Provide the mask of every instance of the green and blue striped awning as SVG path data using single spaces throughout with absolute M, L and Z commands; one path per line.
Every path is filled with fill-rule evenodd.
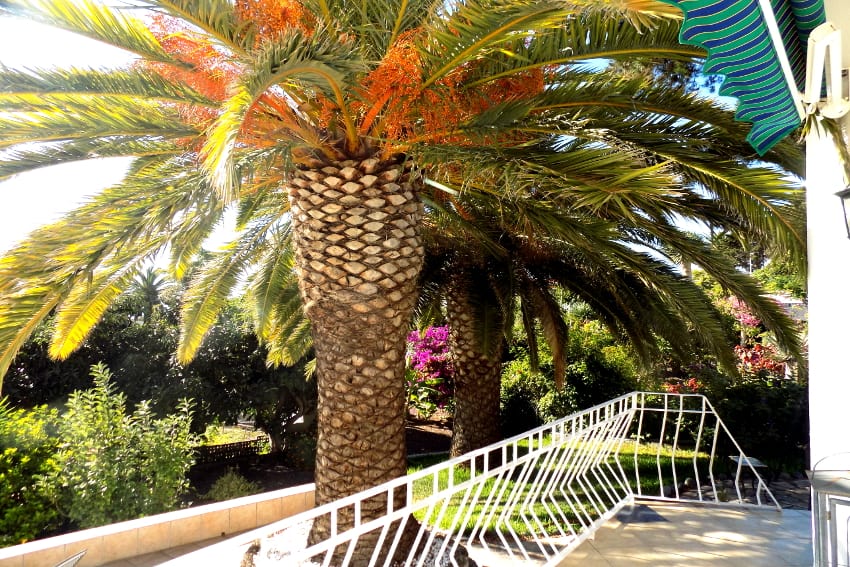
M 801 119 L 798 108 L 798 93 L 803 91 L 805 84 L 807 39 L 811 31 L 826 21 L 823 0 L 685 0 L 661 0 L 680 8 L 685 16 L 680 35 L 681 43 L 702 47 L 708 53 L 703 72 L 726 76 L 719 94 L 737 98 L 739 102 L 736 116 L 738 120 L 753 123 L 747 139 L 761 156 L 801 124 Z M 763 7 L 772 10 L 781 40 L 776 42 L 771 34 L 769 18 L 762 11 Z M 787 58 L 793 78 L 787 77 L 781 62 L 783 48 Z

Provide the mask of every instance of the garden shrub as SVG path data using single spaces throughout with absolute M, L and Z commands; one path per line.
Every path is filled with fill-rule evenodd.
M 228 468 L 226 472 L 215 481 L 209 491 L 202 496 L 202 499 L 217 502 L 233 499 L 258 493 L 262 490 L 260 485 L 250 481 L 240 474 L 233 468 Z
M 126 399 L 110 381 L 111 375 L 103 364 L 91 367 L 95 385 L 91 390 L 74 392 L 70 397 L 58 428 L 60 444 L 56 455 L 57 469 L 44 479 L 45 484 L 56 490 L 61 510 L 81 529 L 163 512 L 173 509 L 188 486 L 187 473 L 193 462 L 195 439 L 190 431 L 191 410 L 189 401 L 183 401 L 175 414 L 156 420 L 148 403 L 141 402 L 132 414 L 126 415 Z
M 503 367 L 500 396 L 500 409 L 501 431 L 503 436 L 508 437 L 518 434 L 538 426 L 543 423 L 539 415 L 537 405 L 539 400 L 555 387 L 550 372 L 532 372 L 527 355 L 518 358 L 508 363 Z
M 809 436 L 808 395 L 807 386 L 787 379 L 749 379 L 729 386 L 721 395 L 715 394 L 709 398 L 734 438 L 746 454 L 760 459 L 774 471 L 800 472 L 806 468 L 806 451 Z M 732 446 L 718 449 L 730 455 L 738 453 Z
M 551 359 L 546 352 L 542 353 L 538 373 L 532 370 L 527 354 L 522 348 L 514 348 L 515 359 L 506 364 L 503 369 L 501 394 L 502 432 L 505 436 L 517 434 L 544 423 L 550 422 L 632 391 L 638 388 L 633 363 L 623 348 L 617 345 L 606 344 L 606 339 L 593 335 L 571 349 L 572 363 L 567 365 L 565 382 L 562 390 L 556 390 Z
M 315 469 L 315 461 L 317 441 L 315 426 L 310 431 L 287 434 L 283 455 L 285 462 L 291 467 L 297 470 L 311 471 Z
M 59 413 L 41 405 L 30 410 L 11 409 L 5 401 L 0 401 L 0 547 L 23 543 L 44 535 L 61 524 L 61 516 L 53 504 L 49 490 L 45 486 L 33 481 L 41 476 L 50 474 L 56 467 L 55 454 L 57 443 L 54 433 Z

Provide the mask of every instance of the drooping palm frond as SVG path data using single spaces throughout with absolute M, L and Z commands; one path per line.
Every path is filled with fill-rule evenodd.
M 193 359 L 206 334 L 215 322 L 228 297 L 239 282 L 239 278 L 250 266 L 254 264 L 262 253 L 265 241 L 278 222 L 278 217 L 259 218 L 234 241 L 219 251 L 212 254 L 211 259 L 202 265 L 188 287 L 184 295 L 181 311 L 181 330 L 177 354 L 180 361 L 186 364 Z
M 359 48 L 367 60 L 380 61 L 402 33 L 419 27 L 434 11 L 439 4 L 431 0 L 371 0 L 355 3 L 339 0 L 305 0 L 304 5 L 313 13 L 319 15 L 324 24 L 356 39 Z
M 475 74 L 469 84 L 470 89 L 521 72 L 543 67 L 557 74 L 559 80 L 551 81 L 556 86 L 562 79 L 571 80 L 579 78 L 583 72 L 596 73 L 609 61 L 632 60 L 643 57 L 654 58 L 662 54 L 665 59 L 688 61 L 703 58 L 705 54 L 700 48 L 680 44 L 678 40 L 679 24 L 676 20 L 657 22 L 648 29 L 642 29 L 621 18 L 613 18 L 606 12 L 594 11 L 566 20 L 562 26 L 537 34 L 529 41 L 516 43 L 509 54 L 494 53 L 480 66 L 472 70 Z M 597 81 L 588 81 L 588 87 L 596 88 Z
M 94 274 L 89 282 L 75 286 L 63 301 L 57 315 L 49 351 L 50 356 L 59 360 L 63 360 L 70 356 L 85 339 L 115 299 L 128 288 L 140 271 L 139 262 L 117 266 L 113 265 Z
M 117 136 L 110 136 L 105 138 L 64 140 L 59 144 L 41 144 L 12 149 L 0 153 L 0 180 L 8 179 L 18 174 L 53 165 L 91 159 L 122 157 L 151 157 L 158 158 L 173 155 L 178 148 L 170 140 L 148 140 L 141 142 L 134 136 L 125 137 Z

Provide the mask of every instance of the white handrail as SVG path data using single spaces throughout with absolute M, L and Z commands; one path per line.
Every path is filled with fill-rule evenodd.
M 271 525 L 254 558 L 255 565 L 391 566 L 463 565 L 466 553 L 481 565 L 555 565 L 620 510 L 638 499 L 745 506 L 780 505 L 704 396 L 692 394 L 634 392 L 511 438 Z M 329 518 L 332 537 L 307 547 L 306 533 L 317 518 Z M 381 496 L 387 510 L 378 518 L 361 518 L 361 504 Z M 404 506 L 394 506 L 394 495 L 406 495 Z M 750 472 L 751 483 L 741 482 L 742 471 Z M 718 459 L 716 453 L 724 446 L 730 454 Z M 731 457 L 739 461 L 733 475 Z

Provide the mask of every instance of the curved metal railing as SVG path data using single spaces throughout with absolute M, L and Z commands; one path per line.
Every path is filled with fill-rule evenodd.
M 757 470 L 761 463 L 744 455 L 707 399 L 702 395 L 634 392 L 466 455 L 427 468 L 372 489 L 314 509 L 267 527 L 269 535 L 255 543 L 250 553 L 255 565 L 392 566 L 472 565 L 471 559 L 479 565 L 555 565 L 625 506 L 638 499 L 735 505 L 780 506 Z M 323 524 L 325 536 L 307 538 L 316 522 Z M 375 506 L 380 506 L 382 514 L 374 514 Z

